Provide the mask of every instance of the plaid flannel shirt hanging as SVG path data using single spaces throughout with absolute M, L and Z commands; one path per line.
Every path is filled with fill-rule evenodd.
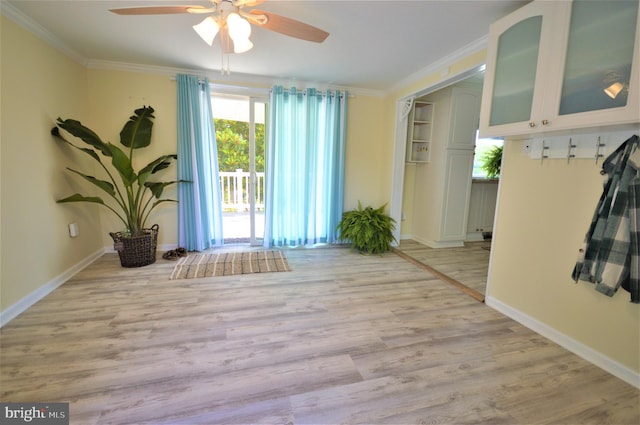
M 606 175 L 603 191 L 571 277 L 576 281 L 581 280 L 594 283 L 596 290 L 611 297 L 621 286 L 631 293 L 631 302 L 640 304 L 640 247 L 639 229 L 640 213 L 640 152 L 638 135 L 634 135 L 626 141 L 602 163 L 602 174 Z

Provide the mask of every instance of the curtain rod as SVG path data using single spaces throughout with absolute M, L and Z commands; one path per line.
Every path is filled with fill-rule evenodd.
M 225 90 L 230 90 L 238 91 L 233 94 L 240 94 L 243 92 L 254 92 L 271 93 L 272 88 L 257 88 L 239 85 L 229 85 L 223 84 L 213 83 L 209 81 L 210 86 L 214 89 Z M 345 91 L 347 90 L 331 89 L 327 89 L 323 90 L 319 89 L 315 89 L 321 94 L 326 95 L 325 92 L 328 91 Z M 206 80 L 202 77 L 198 77 L 199 84 L 204 84 Z M 348 95 L 348 98 L 354 98 L 357 96 L 347 91 Z M 172 82 L 177 80 L 176 76 L 171 76 L 170 79 Z M 306 95 L 306 89 L 302 89 L 299 91 Z M 292 87 L 288 88 L 284 88 L 284 90 L 290 90 Z
M 340 96 L 342 96 L 344 92 L 348 92 L 347 93 L 348 98 L 353 98 L 357 97 L 353 94 L 345 90 L 333 89 L 327 89 L 323 90 L 319 89 L 316 89 L 318 94 L 325 96 L 327 95 L 327 92 L 333 92 L 340 93 Z M 307 89 L 302 89 L 298 90 L 296 87 L 296 90 L 304 95 L 307 95 Z M 283 88 L 284 91 L 290 91 L 290 90 L 295 87 L 288 88 Z M 269 93 L 270 93 L 274 90 L 272 89 L 273 88 L 269 89 Z

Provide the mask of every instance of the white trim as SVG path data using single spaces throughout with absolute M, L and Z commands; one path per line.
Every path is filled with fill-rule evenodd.
M 503 155 L 501 163 L 501 176 L 498 180 L 498 184 L 495 209 L 494 212 L 492 234 L 492 247 L 490 250 L 488 271 L 487 272 L 487 279 L 485 287 L 485 298 L 490 294 L 491 280 L 494 257 L 493 243 L 497 240 L 498 230 L 500 227 L 498 220 L 498 214 L 500 209 L 501 197 L 501 191 L 504 180 L 504 176 L 508 174 L 509 164 L 505 154 Z
M 484 239 L 483 232 L 468 232 L 465 238 L 465 242 L 475 242 L 484 241 Z
M 488 41 L 488 35 L 485 36 L 475 41 L 432 63 L 426 67 L 410 75 L 399 81 L 388 90 L 386 90 L 386 95 L 390 94 L 419 81 L 441 70 L 446 69 L 451 65 L 487 47 Z M 446 81 L 450 81 L 453 78 L 449 77 Z
M 396 100 L 395 131 L 394 136 L 394 151 L 392 175 L 391 196 L 389 203 L 390 215 L 397 223 L 401 223 L 401 214 L 403 202 L 404 190 L 405 164 L 407 129 L 408 121 L 407 116 L 403 118 L 401 105 L 409 99 L 420 97 L 440 89 L 444 88 L 461 81 L 471 76 L 484 71 L 485 63 L 478 63 L 440 82 L 425 87 L 420 90 L 402 98 Z M 448 247 L 456 247 L 463 246 L 463 244 L 451 245 L 447 244 L 443 245 L 432 241 L 431 242 L 414 239 L 419 242 L 435 248 Z M 400 238 L 400 226 L 396 226 L 398 227 L 394 233 L 395 238 Z M 446 64 L 452 64 L 455 62 L 451 61 Z
M 18 301 L 0 313 L 0 328 L 22 313 L 56 289 L 93 262 L 103 255 L 105 251 L 101 248 L 62 273 Z
M 392 171 L 391 189 L 391 198 L 389 204 L 389 214 L 396 224 L 393 234 L 394 238 L 399 242 L 401 229 L 405 168 L 406 145 L 407 133 L 408 115 L 402 113 L 405 109 L 406 102 L 413 98 L 404 98 L 396 101 L 395 110 L 395 120 L 394 139 L 395 141 L 393 153 L 393 161 L 394 167 Z M 397 143 L 398 140 L 404 140 L 406 143 Z
M 375 90 L 344 86 L 329 85 L 325 83 L 288 79 L 284 80 L 280 78 L 239 73 L 235 72 L 230 75 L 221 76 L 218 70 L 198 70 L 147 65 L 103 60 L 89 60 L 85 66 L 89 69 L 95 69 L 116 70 L 149 74 L 166 75 L 174 78 L 176 74 L 185 74 L 196 75 L 203 78 L 207 77 L 212 85 L 219 87 L 226 85 L 240 87 L 249 87 L 254 86 L 270 87 L 274 85 L 281 85 L 287 87 L 314 87 L 320 90 L 324 90 L 329 89 L 333 90 L 346 91 L 351 95 L 358 95 L 381 98 L 385 96 L 385 93 L 379 90 Z
M 640 374 L 584 344 L 566 335 L 528 315 L 515 309 L 500 301 L 488 295 L 485 299 L 485 304 L 541 335 L 556 343 L 566 349 L 624 381 L 637 388 L 640 388 Z
M 451 248 L 464 247 L 464 241 L 459 240 L 451 241 L 435 241 L 426 239 L 419 237 L 412 238 L 417 242 L 418 242 L 431 248 Z

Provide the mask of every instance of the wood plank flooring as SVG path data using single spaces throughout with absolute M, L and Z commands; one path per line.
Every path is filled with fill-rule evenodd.
M 482 301 L 486 292 L 486 287 L 490 253 L 491 241 L 466 242 L 464 247 L 444 248 L 434 249 L 413 240 L 402 240 L 396 249 L 442 274 L 444 279 L 449 278 L 461 284 L 474 293 L 468 293 Z
M 137 269 L 120 268 L 116 255 L 107 254 L 0 330 L 0 400 L 5 401 L 70 401 L 70 423 L 87 425 L 96 424 L 459 424 L 470 423 L 533 424 L 555 423 L 640 424 L 640 391 L 511 320 L 395 254 L 368 257 L 343 248 L 287 249 L 290 272 L 179 280 L 168 280 L 175 262 L 158 259 L 157 264 Z

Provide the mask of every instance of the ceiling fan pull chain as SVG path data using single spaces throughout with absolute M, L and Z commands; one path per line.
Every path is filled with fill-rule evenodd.
M 222 48 L 221 50 L 221 75 L 225 76 L 224 59 L 224 52 Z M 222 42 L 221 45 L 222 47 Z

